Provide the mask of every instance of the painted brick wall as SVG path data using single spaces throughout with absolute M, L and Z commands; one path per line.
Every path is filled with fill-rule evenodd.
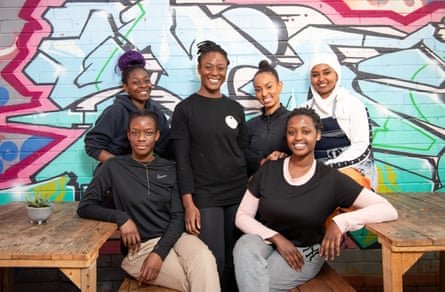
M 24 192 L 45 191 L 59 200 L 78 200 L 90 179 L 96 162 L 85 154 L 83 140 L 85 133 L 94 123 L 101 111 L 113 101 L 113 96 L 120 88 L 120 79 L 115 70 L 116 58 L 129 47 L 145 52 L 156 88 L 151 97 L 163 105 L 166 115 L 170 116 L 175 104 L 199 88 L 199 79 L 195 71 L 196 42 L 206 39 L 216 40 L 229 52 L 231 64 L 224 92 L 244 105 L 248 119 L 258 113 L 259 105 L 255 98 L 250 80 L 259 61 L 266 58 L 274 63 L 285 85 L 281 98 L 287 108 L 294 108 L 306 99 L 308 84 L 307 64 L 314 52 L 335 52 L 342 64 L 343 85 L 360 98 L 368 107 L 373 123 L 373 145 L 379 173 L 379 191 L 443 191 L 444 167 L 443 159 L 445 118 L 444 109 L 445 5 L 443 1 L 301 1 L 139 1 L 69 1 L 5 0 L 0 3 L 0 183 L 0 204 L 21 199 Z

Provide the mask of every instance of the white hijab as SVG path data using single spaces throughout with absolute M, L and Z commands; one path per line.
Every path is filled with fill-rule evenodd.
M 334 101 L 336 97 L 340 92 L 345 91 L 345 89 L 341 88 L 341 66 L 338 60 L 336 55 L 332 54 L 323 53 L 319 53 L 314 56 L 310 63 L 309 70 L 309 80 L 311 80 L 311 72 L 314 66 L 321 64 L 325 64 L 330 66 L 336 73 L 338 78 L 335 86 L 333 90 L 330 95 L 326 98 L 322 98 L 311 84 L 310 86 L 313 98 L 313 106 L 315 110 L 319 113 L 322 118 L 334 115 L 333 111 Z

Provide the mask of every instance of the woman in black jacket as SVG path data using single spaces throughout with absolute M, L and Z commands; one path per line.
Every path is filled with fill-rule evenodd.
M 167 159 L 171 158 L 171 148 L 169 139 L 170 129 L 168 122 L 161 109 L 160 105 L 150 99 L 150 95 L 153 85 L 151 82 L 149 74 L 145 66 L 145 59 L 142 54 L 136 51 L 131 50 L 124 53 L 119 59 L 118 66 L 122 73 L 121 77 L 124 93 L 116 96 L 113 104 L 106 108 L 97 120 L 94 127 L 85 135 L 85 148 L 88 155 L 101 162 L 113 156 L 127 154 L 131 153 L 130 143 L 127 138 L 127 128 L 129 116 L 131 112 L 143 109 L 155 112 L 159 117 L 159 127 L 161 135 L 155 146 L 154 150 L 156 154 Z
M 258 70 L 255 74 L 253 80 L 255 93 L 258 100 L 263 106 L 261 115 L 253 118 L 247 122 L 249 137 L 249 147 L 263 159 L 270 158 L 270 159 L 283 158 L 291 153 L 286 143 L 286 138 L 285 134 L 286 122 L 289 112 L 280 102 L 280 96 L 283 86 L 282 80 L 280 81 L 277 71 L 265 59 L 259 63 Z M 253 173 L 258 169 L 256 168 L 250 171 Z

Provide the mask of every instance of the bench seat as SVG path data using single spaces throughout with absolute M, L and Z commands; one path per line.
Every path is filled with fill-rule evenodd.
M 138 281 L 134 279 L 128 276 L 127 276 L 122 283 L 118 291 L 119 292 L 179 292 L 176 290 L 170 289 L 168 288 L 155 285 L 150 285 L 144 284 L 138 285 Z
M 345 280 L 331 267 L 326 263 L 325 263 L 317 276 L 304 284 L 297 287 L 291 290 L 293 292 L 355 292 L 356 290 Z
M 356 290 L 346 281 L 333 269 L 327 264 L 324 264 L 318 275 L 313 279 L 304 284 L 297 287 L 291 290 L 290 292 L 355 292 Z M 129 277 L 126 277 L 120 287 L 118 292 L 178 292 L 175 290 L 158 286 L 144 284 L 140 286 L 138 285 L 137 281 Z

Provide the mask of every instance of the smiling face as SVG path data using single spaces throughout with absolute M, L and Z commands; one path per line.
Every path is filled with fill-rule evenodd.
M 146 116 L 140 116 L 132 119 L 129 125 L 127 136 L 131 146 L 132 150 L 132 158 L 135 160 L 145 162 L 151 161 L 154 157 L 153 150 L 156 142 L 159 138 L 160 133 L 157 129 L 156 121 L 152 117 Z
M 126 81 L 123 85 L 123 89 L 128 93 L 132 100 L 139 109 L 143 109 L 145 103 L 149 98 L 152 88 L 152 84 L 149 75 L 145 69 L 141 68 L 136 68 L 129 73 Z
M 321 135 L 321 131 L 316 129 L 313 119 L 307 115 L 302 114 L 291 117 L 288 121 L 286 131 L 287 144 L 292 153 L 292 157 L 297 157 L 300 159 L 304 158 L 308 158 L 313 159 L 314 155 L 314 151 L 316 142 L 320 139 Z
M 266 115 L 269 115 L 275 112 L 280 106 L 280 94 L 282 90 L 283 85 L 281 81 L 278 81 L 276 77 L 270 72 L 262 72 L 257 74 L 254 80 L 254 87 L 256 96 L 259 102 L 264 106 Z
M 211 51 L 202 56 L 200 64 L 198 64 L 198 72 L 201 78 L 201 86 L 198 94 L 208 97 L 214 97 L 218 98 L 222 96 L 221 95 L 220 89 L 226 78 L 228 62 L 224 55 L 218 52 L 213 52 Z
M 337 82 L 338 78 L 337 74 L 333 68 L 326 64 L 318 64 L 313 67 L 311 71 L 311 84 L 318 93 L 322 98 L 327 98 L 331 94 L 334 89 Z

